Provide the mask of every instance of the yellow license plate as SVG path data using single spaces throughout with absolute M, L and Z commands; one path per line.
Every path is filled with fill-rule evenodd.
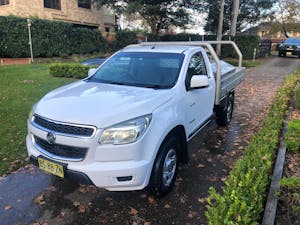
M 63 178 L 64 178 L 64 171 L 63 166 L 44 159 L 42 158 L 38 158 L 38 162 L 39 166 L 40 169 L 55 175 L 60 177 Z
M 287 57 L 288 56 L 292 56 L 292 52 L 286 52 Z

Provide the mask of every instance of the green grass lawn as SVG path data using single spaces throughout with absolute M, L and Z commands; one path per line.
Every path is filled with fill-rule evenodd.
M 33 104 L 37 101 L 44 95 L 51 90 L 58 87 L 71 82 L 75 80 L 68 78 L 56 78 L 52 77 L 48 74 L 47 65 L 18 65 L 16 66 L 1 66 L 0 69 L 0 162 L 0 176 L 7 172 L 12 163 L 17 167 L 25 164 L 25 161 L 27 154 L 25 143 L 25 139 L 27 131 L 27 118 Z M 14 162 L 19 159 L 21 161 Z

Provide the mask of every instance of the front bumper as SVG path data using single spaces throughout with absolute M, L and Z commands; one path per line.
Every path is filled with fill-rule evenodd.
M 61 136 L 57 136 L 56 141 L 58 144 L 62 144 L 70 146 L 83 147 L 88 148 L 88 151 L 84 159 L 80 161 L 72 161 L 54 158 L 40 151 L 35 144 L 33 136 L 36 136 L 47 141 L 47 132 L 34 127 L 29 121 L 28 123 L 29 131 L 26 140 L 27 150 L 30 158 L 34 165 L 38 165 L 37 161 L 37 157 L 42 156 L 47 158 L 55 162 L 66 164 L 65 173 L 66 177 L 81 183 L 91 184 L 112 191 L 140 190 L 146 187 L 148 184 L 151 173 L 152 165 L 152 160 L 147 160 L 141 152 L 145 150 L 146 143 L 142 139 L 135 143 L 126 145 L 114 146 L 110 145 L 104 146 L 98 144 L 98 140 L 100 135 L 100 131 L 92 138 L 85 139 L 68 137 Z
M 300 56 L 300 49 L 298 48 L 296 49 L 282 48 L 280 50 L 279 48 L 279 53 L 282 54 L 287 55 L 285 56 L 291 55 Z

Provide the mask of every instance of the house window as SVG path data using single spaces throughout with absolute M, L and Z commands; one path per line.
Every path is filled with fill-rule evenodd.
M 9 0 L 0 0 L 0 5 L 8 5 L 9 4 Z
M 61 10 L 61 1 L 59 0 L 44 0 L 44 6 L 45 8 L 49 8 L 54 9 Z
M 105 27 L 105 32 L 109 33 L 110 31 L 110 27 Z
M 91 0 L 78 0 L 78 7 L 82 8 L 91 9 Z

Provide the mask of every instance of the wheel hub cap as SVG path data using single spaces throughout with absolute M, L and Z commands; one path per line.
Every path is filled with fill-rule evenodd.
M 163 182 L 165 186 L 169 186 L 171 183 L 174 177 L 176 169 L 177 159 L 176 151 L 174 149 L 170 149 L 167 154 L 164 162 L 163 169 Z

